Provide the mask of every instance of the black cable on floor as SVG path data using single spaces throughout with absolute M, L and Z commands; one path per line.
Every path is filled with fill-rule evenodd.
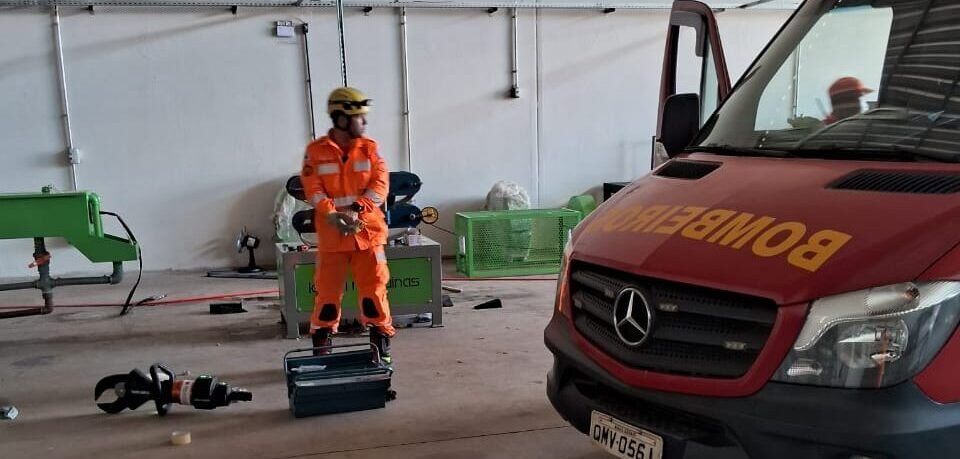
M 111 212 L 101 211 L 100 214 L 113 216 L 118 220 L 126 232 L 131 241 L 137 244 L 137 249 L 139 264 L 139 268 L 137 280 L 131 289 L 125 301 L 120 314 L 122 316 L 127 314 L 131 307 L 131 301 L 141 281 L 143 268 L 142 252 L 141 248 L 129 227 L 125 222 L 118 214 Z M 137 302 L 138 305 L 144 302 Z
M 443 232 L 456 236 L 456 233 L 453 232 L 449 230 L 443 228 L 435 224 L 427 224 Z

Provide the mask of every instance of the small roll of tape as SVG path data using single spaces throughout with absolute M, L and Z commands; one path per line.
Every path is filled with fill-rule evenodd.
M 176 431 L 171 434 L 171 443 L 178 446 L 190 444 L 192 440 L 190 432 L 180 431 Z

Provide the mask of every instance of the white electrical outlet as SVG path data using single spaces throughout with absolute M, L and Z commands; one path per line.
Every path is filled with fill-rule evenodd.
M 70 164 L 80 164 L 81 156 L 79 149 L 75 148 L 71 148 L 67 150 L 67 157 Z
M 295 36 L 295 30 L 293 21 L 276 21 L 276 36 L 283 38 L 290 38 Z

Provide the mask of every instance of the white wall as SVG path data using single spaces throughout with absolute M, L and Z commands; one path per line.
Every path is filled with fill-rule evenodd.
M 730 75 L 734 84 L 738 80 L 758 55 L 778 31 L 793 12 L 786 10 L 727 10 L 716 15 L 723 42 L 724 52 Z
M 5 44 L 14 38 L 19 46 L 0 46 L 0 192 L 27 190 L 39 190 L 44 184 L 55 184 L 64 188 L 70 179 L 65 164 L 54 152 L 63 148 L 63 134 L 58 122 L 59 98 L 56 89 L 56 74 L 53 64 L 49 18 L 31 9 L 0 9 L 0 33 Z M 27 265 L 32 260 L 32 241 L 0 241 L 0 276 L 25 274 Z M 65 265 L 74 265 L 83 258 L 77 253 L 63 254 L 56 262 L 63 261 Z
M 83 9 L 64 9 L 62 25 L 75 140 L 84 158 L 79 167 L 80 187 L 100 193 L 105 208 L 122 214 L 142 241 L 146 269 L 182 269 L 240 264 L 243 260 L 231 250 L 236 231 L 244 224 L 267 241 L 272 231 L 270 215 L 277 190 L 297 169 L 309 132 L 300 44 L 272 36 L 272 21 L 288 19 L 310 24 L 311 58 L 319 132 L 326 131 L 325 96 L 341 80 L 335 19 L 332 9 L 240 9 L 238 16 L 221 9 L 98 8 L 93 16 Z M 443 227 L 451 228 L 455 211 L 479 209 L 492 183 L 502 179 L 518 182 L 541 207 L 560 206 L 573 194 L 597 190 L 601 182 L 633 179 L 647 171 L 655 118 L 666 11 L 620 11 L 607 15 L 594 11 L 521 10 L 519 47 L 521 99 L 510 99 L 510 19 L 503 11 L 491 16 L 481 11 L 409 9 L 408 13 L 413 137 L 413 169 L 426 182 L 417 203 L 440 207 Z M 69 174 L 65 163 L 49 14 L 41 9 L 0 9 L 0 41 L 18 44 L 0 48 L 0 192 L 33 191 L 48 183 L 68 190 Z M 407 168 L 402 121 L 398 12 L 380 8 L 369 15 L 347 9 L 345 21 L 350 84 L 363 88 L 377 101 L 368 128 L 393 170 Z M 788 15 L 787 11 L 726 11 L 719 16 L 731 71 L 735 79 Z M 29 275 L 30 241 L 0 241 L 0 277 Z M 98 270 L 74 250 L 55 244 L 53 269 L 56 273 Z M 428 227 L 424 232 L 452 246 L 449 236 Z M 265 263 L 273 261 L 270 248 L 258 252 Z
M 530 11 L 519 11 L 520 48 L 519 53 L 521 99 L 508 98 L 511 85 L 510 62 L 510 17 L 503 14 L 491 16 L 475 10 L 444 11 L 438 10 L 413 10 L 408 13 L 409 19 L 413 139 L 413 171 L 424 180 L 424 189 L 417 197 L 419 205 L 437 205 L 441 214 L 440 226 L 452 230 L 456 211 L 478 210 L 483 206 L 486 194 L 497 180 L 507 180 L 524 186 L 536 203 L 536 115 L 534 25 L 534 14 Z M 432 228 L 425 228 L 425 233 L 441 241 L 452 253 L 453 238 Z

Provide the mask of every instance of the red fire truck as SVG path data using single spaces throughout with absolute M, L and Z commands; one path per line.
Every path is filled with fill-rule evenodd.
M 565 253 L 554 314 L 545 331 L 545 343 L 556 358 L 548 379 L 548 396 L 560 414 L 614 457 L 641 459 L 694 457 L 807 458 L 960 458 L 960 165 L 960 0 L 808 0 L 800 6 L 731 90 L 713 11 L 702 3 L 679 0 L 671 11 L 663 71 L 657 149 L 667 161 L 614 195 L 578 227 Z M 678 92 L 678 62 L 700 62 L 699 92 Z M 693 57 L 679 53 L 681 32 L 694 35 Z

